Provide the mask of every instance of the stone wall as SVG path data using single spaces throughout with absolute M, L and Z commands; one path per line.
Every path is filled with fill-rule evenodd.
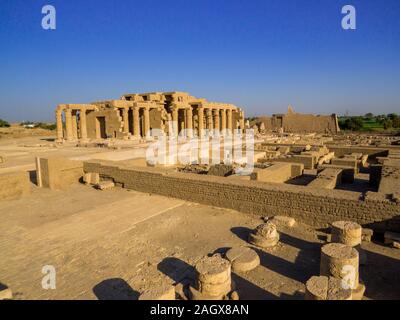
M 339 128 L 336 114 L 328 115 L 321 115 L 305 114 L 295 113 L 290 106 L 288 112 L 285 114 L 278 114 L 271 117 L 263 116 L 259 117 L 255 122 L 259 124 L 263 123 L 266 131 L 277 131 L 281 128 L 284 132 L 297 133 L 309 133 L 313 132 L 320 133 L 330 133 L 335 134 L 339 132 Z
M 80 178 L 83 176 L 83 165 L 82 161 L 71 160 L 61 157 L 50 157 L 46 158 L 40 158 L 37 164 L 36 172 L 37 174 L 37 178 L 41 180 L 37 184 L 45 188 L 56 189 L 62 189 L 74 183 L 78 183 Z
M 108 110 L 102 110 L 94 112 L 90 112 L 87 116 L 87 134 L 88 138 L 93 139 L 97 139 L 102 137 L 96 136 L 96 131 L 97 133 L 101 132 L 95 127 L 99 126 L 97 119 L 104 117 L 104 121 L 105 131 L 106 136 L 112 138 L 118 138 L 123 139 L 122 125 L 123 127 L 122 119 L 118 111 L 119 110 L 110 109 Z
M 324 133 L 334 133 L 334 134 L 338 132 L 337 127 L 337 120 L 336 115 L 322 116 L 324 115 L 300 114 L 295 113 L 293 114 L 288 113 L 283 118 L 283 128 L 284 132 L 309 133 L 309 132 Z
M 310 182 L 307 186 L 310 187 L 317 188 L 334 189 L 340 182 L 341 181 L 342 169 L 332 168 L 327 168 L 318 173 L 318 174 L 316 178 Z
M 269 161 L 274 162 L 284 162 L 299 163 L 303 164 L 305 169 L 313 169 L 315 166 L 315 158 L 314 156 L 306 155 L 294 155 L 289 157 L 283 158 L 278 158 L 269 160 Z
M 330 190 L 284 184 L 268 183 L 260 183 L 256 181 L 248 181 L 177 172 L 158 168 L 136 168 L 107 164 L 103 165 L 99 162 L 88 161 L 84 163 L 84 172 L 98 172 L 103 177 L 111 178 L 117 183 L 126 188 L 148 193 L 153 193 L 219 207 L 229 208 L 243 212 L 262 216 L 279 215 L 288 215 L 310 224 L 318 226 L 325 226 L 329 223 L 338 220 L 353 220 L 363 225 L 367 225 L 377 230 L 385 230 L 400 231 L 400 204 L 386 199 L 385 195 L 374 193 L 367 193 L 364 197 L 360 193 L 341 190 Z
M 162 114 L 160 110 L 155 109 L 151 109 L 149 112 L 150 129 L 161 129 L 162 119 Z
M 383 157 L 387 157 L 388 153 L 389 153 L 388 149 L 384 148 L 368 147 L 346 146 L 336 146 L 329 144 L 326 145 L 329 150 L 329 151 L 334 152 L 336 157 L 340 157 L 354 153 L 360 153 L 369 155 L 369 158 Z

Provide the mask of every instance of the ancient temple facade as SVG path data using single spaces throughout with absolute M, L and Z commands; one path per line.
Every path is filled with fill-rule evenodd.
M 88 104 L 61 104 L 57 106 L 56 111 L 57 137 L 58 141 L 74 141 L 78 140 L 87 141 L 93 139 L 125 139 L 150 138 L 154 129 L 158 129 L 167 134 L 174 132 L 183 134 L 188 137 L 201 136 L 205 134 L 228 134 L 234 130 L 244 131 L 244 111 L 233 104 L 210 102 L 205 99 L 194 97 L 184 92 L 152 92 L 150 93 L 142 93 L 124 94 L 120 99 L 95 102 Z
M 294 112 L 293 108 L 290 105 L 286 114 L 273 114 L 271 117 L 265 116 L 258 117 L 256 121 L 258 126 L 262 126 L 262 130 L 268 132 L 276 132 L 299 133 L 303 134 L 308 133 L 337 134 L 340 130 L 338 123 L 338 119 L 336 114 L 326 115 L 303 114 Z

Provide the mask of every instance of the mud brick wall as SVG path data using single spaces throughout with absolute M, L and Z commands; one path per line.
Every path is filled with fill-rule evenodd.
M 395 192 L 400 192 L 400 167 L 397 166 L 383 165 L 381 172 L 381 176 L 379 186 L 379 190 L 377 191 L 387 194 L 392 194 Z
M 281 215 L 291 216 L 301 221 L 317 226 L 325 226 L 329 223 L 338 220 L 353 220 L 378 230 L 388 229 L 394 231 L 400 231 L 400 204 L 386 199 L 383 195 L 367 196 L 363 198 L 360 193 L 341 190 L 326 190 L 301 186 L 271 183 L 262 183 L 255 181 L 240 181 L 225 178 L 176 172 L 171 169 L 128 167 L 106 164 L 96 161 L 84 162 L 84 172 L 98 172 L 102 178 L 112 178 L 117 183 L 128 189 L 167 196 L 214 206 L 228 208 L 243 212 L 262 216 Z

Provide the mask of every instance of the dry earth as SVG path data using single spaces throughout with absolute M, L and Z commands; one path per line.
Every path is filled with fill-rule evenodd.
M 262 221 L 258 218 L 227 209 L 215 208 L 163 197 L 119 189 L 103 192 L 78 184 L 65 192 L 36 189 L 30 197 L 21 200 L 3 201 L 0 206 L 0 250 L 1 254 L 0 265 L 1 281 L 12 288 L 18 299 L 89 299 L 136 298 L 142 290 L 156 284 L 158 273 L 165 274 L 175 282 L 191 278 L 193 264 L 204 255 L 216 252 L 223 252 L 232 246 L 245 245 L 248 232 Z M 304 282 L 319 271 L 319 252 L 325 234 L 303 224 L 291 230 L 281 230 L 281 241 L 277 247 L 267 250 L 256 249 L 261 259 L 261 265 L 250 272 L 233 275 L 242 299 L 301 299 L 304 291 Z M 361 276 L 367 287 L 366 297 L 374 299 L 400 299 L 400 279 L 397 271 L 400 263 L 400 251 L 377 244 L 370 243 L 362 245 L 367 251 L 369 264 L 361 269 Z M 54 265 L 57 272 L 56 290 L 45 290 L 41 288 L 42 275 L 41 270 L 44 265 Z
M 164 197 L 119 189 L 101 191 L 82 185 L 75 185 L 64 191 L 53 191 L 33 186 L 32 195 L 23 199 L 0 202 L 0 282 L 6 284 L 13 290 L 16 299 L 136 299 L 141 291 L 156 284 L 160 273 L 168 276 L 172 282 L 191 281 L 194 263 L 204 255 L 225 251 L 232 246 L 249 245 L 246 240 L 249 231 L 262 222 L 260 218 L 231 210 L 216 208 Z M 326 233 L 299 223 L 294 229 L 281 229 L 281 241 L 275 248 L 264 250 L 256 249 L 261 259 L 261 265 L 250 272 L 232 275 L 242 299 L 303 299 L 304 285 L 308 278 L 319 273 L 320 246 L 325 243 Z M 366 299 L 400 299 L 400 250 L 386 247 L 379 243 L 364 243 L 363 248 L 367 251 L 368 265 L 360 268 L 361 277 L 367 288 Z M 99 151 L 95 149 L 66 147 L 53 151 L 53 147 L 21 146 L 28 143 L 38 144 L 37 138 L 0 141 L 0 152 L 8 157 L 8 161 L 0 166 L 0 170 L 13 170 L 17 167 L 32 165 L 34 154 L 49 154 L 80 155 Z M 42 267 L 46 265 L 53 265 L 56 269 L 56 290 L 44 290 L 41 285 L 43 276 Z M 266 212 L 267 217 L 274 212 Z

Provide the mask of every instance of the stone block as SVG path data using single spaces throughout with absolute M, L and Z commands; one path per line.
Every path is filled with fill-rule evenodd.
M 113 181 L 102 181 L 96 185 L 96 188 L 100 190 L 107 190 L 111 189 L 115 187 L 115 185 Z
M 79 183 L 80 178 L 83 176 L 83 161 L 72 160 L 62 157 L 48 157 L 46 158 L 40 158 L 37 164 L 36 172 L 40 172 L 40 177 L 41 181 L 40 185 L 46 188 L 55 189 L 63 189 L 74 183 Z

